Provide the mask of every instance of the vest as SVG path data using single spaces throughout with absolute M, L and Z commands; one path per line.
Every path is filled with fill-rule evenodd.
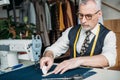
M 96 45 L 94 52 L 93 56 L 94 55 L 97 55 L 101 53 L 102 51 L 103 46 L 104 42 L 104 40 L 106 36 L 110 30 L 109 30 L 106 28 L 101 24 L 100 25 L 100 31 Z M 68 36 L 70 43 L 69 41 L 70 53 L 70 58 L 73 58 L 74 52 L 73 53 L 74 49 L 74 42 L 76 38 L 77 33 L 79 29 L 81 26 L 82 25 L 77 25 L 73 27 L 69 32 Z M 90 56 L 90 54 L 92 47 L 95 37 L 94 35 L 94 37 L 90 43 L 88 48 L 86 50 L 85 54 L 83 55 L 82 56 Z M 81 56 L 76 50 L 76 57 Z

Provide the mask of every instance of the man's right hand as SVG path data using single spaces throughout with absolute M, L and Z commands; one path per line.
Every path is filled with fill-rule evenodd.
M 43 66 L 46 66 L 46 70 L 48 71 L 50 69 L 54 62 L 54 58 L 52 53 L 49 51 L 48 50 L 40 60 L 40 67 L 42 70 Z

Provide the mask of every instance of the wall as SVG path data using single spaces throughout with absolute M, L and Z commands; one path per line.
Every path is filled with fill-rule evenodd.
M 117 11 L 113 9 L 102 4 L 103 17 L 105 21 L 106 20 L 117 19 L 120 19 L 120 12 Z M 102 1 L 107 3 L 116 8 L 120 10 L 120 0 L 102 0 Z

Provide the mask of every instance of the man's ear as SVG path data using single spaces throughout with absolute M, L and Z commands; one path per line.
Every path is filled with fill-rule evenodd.
M 101 18 L 102 16 L 102 11 L 100 10 L 98 14 L 98 17 Z

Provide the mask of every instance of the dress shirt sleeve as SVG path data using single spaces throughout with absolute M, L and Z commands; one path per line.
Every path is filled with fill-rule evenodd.
M 53 44 L 49 47 L 46 48 L 45 51 L 49 50 L 53 52 L 54 56 L 55 57 L 60 56 L 60 55 L 65 53 L 68 49 L 69 47 L 69 43 L 68 34 L 70 30 L 72 27 L 67 28 L 69 29 L 65 29 L 67 30 L 63 32 L 61 37 Z
M 104 42 L 104 46 L 102 51 L 102 55 L 104 55 L 108 61 L 109 65 L 109 67 L 111 67 L 115 65 L 116 61 L 117 52 L 116 51 L 116 36 L 114 32 L 110 31 L 106 36 Z

